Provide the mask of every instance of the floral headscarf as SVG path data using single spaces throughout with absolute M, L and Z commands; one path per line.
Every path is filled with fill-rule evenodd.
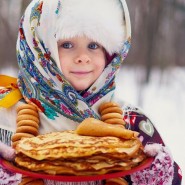
M 98 113 L 92 108 L 101 103 L 102 98 L 110 100 L 115 88 L 115 77 L 119 69 L 122 62 L 126 57 L 130 46 L 130 38 L 131 32 L 129 14 L 125 0 L 120 1 L 123 7 L 126 30 L 125 29 L 127 39 L 123 42 L 121 50 L 106 67 L 100 77 L 86 91 L 79 93 L 67 81 L 59 68 L 59 61 L 56 35 L 52 29 L 60 15 L 62 17 L 62 12 L 60 13 L 62 4 L 62 0 L 33 0 L 28 7 L 20 22 L 18 39 L 17 42 L 17 57 L 20 70 L 18 78 L 18 85 L 26 101 L 36 104 L 41 111 L 49 118 L 52 119 L 63 116 L 75 122 L 80 122 L 88 117 L 93 117 L 98 118 Z

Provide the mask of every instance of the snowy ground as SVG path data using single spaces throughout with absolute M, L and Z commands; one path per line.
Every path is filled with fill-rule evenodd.
M 184 145 L 185 137 L 185 122 L 183 118 L 185 115 L 185 68 L 176 68 L 167 70 L 162 73 L 158 70 L 152 71 L 151 82 L 147 85 L 140 85 L 143 78 L 144 72 L 140 69 L 135 69 L 131 68 L 123 67 L 120 72 L 117 81 L 119 85 L 117 85 L 117 95 L 124 100 L 137 106 L 141 107 L 153 122 L 157 128 L 160 133 L 166 144 L 170 149 L 175 160 L 180 166 L 184 175 L 185 173 L 185 143 Z M 182 185 L 185 185 L 185 181 L 184 179 Z

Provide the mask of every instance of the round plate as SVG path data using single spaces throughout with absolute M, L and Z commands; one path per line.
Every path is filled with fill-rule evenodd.
M 0 162 L 3 167 L 13 172 L 22 174 L 28 176 L 36 178 L 40 178 L 53 180 L 60 181 L 71 182 L 90 181 L 100 180 L 112 178 L 121 177 L 132 174 L 133 173 L 144 169 L 150 166 L 154 159 L 155 158 L 148 158 L 139 165 L 135 167 L 130 170 L 123 171 L 111 173 L 101 175 L 83 176 L 58 175 L 54 175 L 39 173 L 34 172 L 25 170 L 15 166 L 12 162 L 9 162 L 3 159 L 0 159 Z

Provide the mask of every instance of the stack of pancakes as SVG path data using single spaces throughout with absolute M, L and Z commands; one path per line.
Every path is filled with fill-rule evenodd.
M 71 131 L 54 132 L 39 136 L 31 138 L 22 138 L 16 146 L 16 150 L 17 154 L 15 161 L 17 165 L 25 169 L 41 173 L 45 173 L 54 175 L 58 174 L 67 175 L 94 175 L 103 174 L 125 170 L 129 170 L 134 167 L 141 163 L 146 157 L 145 153 L 144 155 L 142 144 L 137 137 L 132 137 L 129 139 L 125 139 L 117 137 L 111 136 L 94 136 L 80 135 L 75 131 L 69 130 Z

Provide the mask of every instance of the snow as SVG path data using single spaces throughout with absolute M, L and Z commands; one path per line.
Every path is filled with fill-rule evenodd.
M 179 165 L 181 169 L 183 174 L 185 173 L 185 135 L 185 121 L 182 119 L 185 115 L 185 68 L 171 68 L 166 70 L 162 72 L 156 69 L 152 71 L 150 83 L 146 84 L 143 84 L 142 81 L 144 77 L 144 70 L 140 68 L 131 68 L 123 66 L 119 73 L 117 80 L 117 84 L 116 95 L 126 101 L 140 107 L 152 121 L 162 137 L 166 144 L 169 148 L 175 160 Z M 181 184 L 185 184 L 185 182 Z

